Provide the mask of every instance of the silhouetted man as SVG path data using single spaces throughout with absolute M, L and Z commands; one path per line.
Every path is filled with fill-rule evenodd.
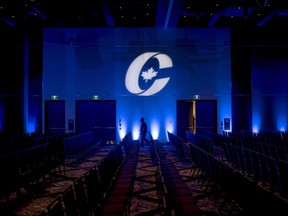
M 141 123 L 140 131 L 141 141 L 141 146 L 144 146 L 144 141 L 145 141 L 150 144 L 150 141 L 146 139 L 147 129 L 147 125 L 143 117 L 140 119 Z

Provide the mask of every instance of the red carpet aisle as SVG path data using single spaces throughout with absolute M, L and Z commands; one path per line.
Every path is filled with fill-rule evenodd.
M 207 175 L 196 167 L 194 167 L 192 162 L 184 159 L 183 156 L 179 156 L 177 149 L 170 145 L 163 145 L 167 152 L 167 156 L 166 157 L 173 161 L 178 170 L 182 177 L 190 188 L 193 194 L 198 200 L 197 204 L 200 208 L 206 212 L 206 215 L 217 215 L 222 216 L 227 215 L 245 215 L 244 210 L 240 206 L 227 196 L 225 192 L 212 180 L 206 176 Z
M 179 172 L 190 188 L 193 194 L 198 200 L 197 204 L 201 209 L 205 211 L 205 215 L 213 216 L 238 215 L 245 215 L 244 210 L 235 202 L 227 197 L 225 193 L 216 184 L 197 168 L 192 166 L 192 162 L 185 160 L 183 156 L 179 156 L 177 149 L 170 145 L 165 145 L 163 146 L 167 153 L 165 157 L 172 161 L 173 161 Z M 136 216 L 142 216 L 163 215 L 158 207 L 158 199 L 156 183 L 156 178 L 157 166 L 152 164 L 152 161 L 149 148 L 150 147 L 146 146 L 144 147 L 140 147 L 138 164 L 137 165 L 137 175 L 134 187 L 134 197 L 132 198 L 131 211 L 131 215 Z
M 158 200 L 156 180 L 156 176 L 157 166 L 153 165 L 148 145 L 144 147 L 140 147 L 140 152 L 139 150 L 138 158 L 136 178 L 134 185 L 134 195 L 132 199 L 131 212 L 132 215 L 161 215 L 158 206 Z

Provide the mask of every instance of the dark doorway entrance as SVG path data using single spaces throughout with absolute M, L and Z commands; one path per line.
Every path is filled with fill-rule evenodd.
M 80 100 L 76 102 L 76 132 L 81 133 L 92 130 L 95 131 L 97 136 L 101 137 L 101 140 L 106 141 L 116 141 L 116 101 L 112 100 L 98 100 L 96 101 Z
M 217 132 L 217 100 L 177 100 L 177 136 L 182 137 L 186 142 L 186 129 L 194 133 L 200 134 L 204 134 L 208 132 Z
M 65 133 L 65 101 L 63 100 L 55 101 L 51 100 L 47 100 L 46 102 L 45 100 L 45 130 L 45 134 L 64 133 Z

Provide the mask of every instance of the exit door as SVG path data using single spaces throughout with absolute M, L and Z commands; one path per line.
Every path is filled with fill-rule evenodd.
M 50 100 L 46 100 L 45 103 L 45 124 L 44 131 L 45 129 L 45 134 L 64 133 L 65 133 L 65 101 L 63 100 L 56 100 L 58 101 Z
M 189 101 L 183 100 L 178 100 L 177 103 L 177 136 L 179 136 L 186 140 L 186 130 L 199 134 L 203 134 L 207 132 L 217 132 L 217 100 L 193 100 Z
M 105 142 L 108 141 L 115 141 L 116 137 L 116 101 L 112 100 L 98 100 L 94 101 L 86 100 L 77 100 L 76 103 L 76 129 L 77 133 L 81 133 L 93 130 L 99 138 Z

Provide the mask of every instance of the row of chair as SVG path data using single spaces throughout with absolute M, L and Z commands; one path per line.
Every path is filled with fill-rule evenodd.
M 182 138 L 178 136 L 176 136 L 172 133 L 168 131 L 167 130 L 167 134 L 169 142 L 173 144 L 176 148 L 178 151 L 180 155 L 185 155 L 185 151 L 183 145 L 184 141 L 183 138 Z
M 163 153 L 160 157 L 157 150 L 160 149 L 154 145 L 150 147 L 155 150 L 149 150 L 155 154 L 156 154 L 158 170 L 157 174 L 158 186 L 162 192 L 158 192 L 159 198 L 163 200 L 163 211 L 165 215 L 195 215 L 200 216 L 204 215 L 204 213 L 197 204 L 197 199 L 193 195 L 190 188 L 183 179 L 176 167 L 174 163 L 163 156 Z
M 123 215 L 128 214 L 129 207 L 136 169 L 137 158 L 124 158 L 121 145 L 116 145 L 97 165 L 89 170 L 82 176 L 76 179 L 71 186 L 70 186 L 53 201 L 42 213 L 42 215 L 56 215 L 75 216 L 104 215 Z
M 279 193 L 280 196 L 287 197 L 288 193 L 288 161 L 283 161 L 262 153 L 246 148 L 241 147 L 228 143 L 224 143 L 225 147 L 224 146 L 225 153 L 227 160 L 231 165 L 239 170 L 246 176 L 252 179 L 256 184 L 260 184 L 264 189 L 269 191 L 273 193 Z
M 46 176 L 53 177 L 54 173 L 56 169 L 61 172 L 61 167 L 60 165 L 64 163 L 64 159 L 62 155 L 56 150 L 54 143 L 47 143 L 35 145 L 31 147 L 11 152 L 1 158 L 0 169 L 2 173 L 0 179 L 0 187 L 1 195 L 8 197 L 12 193 L 17 192 L 20 196 L 22 188 L 29 190 L 32 185 L 40 181 L 47 181 Z
M 280 131 L 260 131 L 256 133 L 249 131 L 251 132 L 245 131 L 241 131 L 241 132 L 237 134 L 241 136 L 246 140 L 246 143 L 251 142 L 259 142 L 266 143 L 274 145 L 285 146 L 287 147 L 288 145 L 288 132 Z M 235 135 L 236 134 L 231 132 L 228 134 L 230 136 L 231 134 Z
M 101 142 L 97 140 L 93 131 L 71 136 L 57 134 L 44 136 L 24 136 L 29 142 L 29 148 L 27 143 L 23 144 L 21 149 L 19 144 L 16 151 L 2 152 L 0 160 L 0 169 L 3 174 L 0 178 L 0 193 L 1 197 L 5 197 L 7 199 L 12 193 L 16 192 L 20 197 L 22 189 L 29 190 L 31 186 L 40 181 L 46 181 L 48 175 L 50 182 L 55 174 L 64 173 L 63 166 L 71 155 L 77 155 L 78 159 L 85 154 L 87 156 L 101 146 Z M 41 142 L 36 144 L 31 141 L 35 140 L 41 140 Z M 48 142 L 42 143 L 45 139 Z
M 264 187 L 263 182 L 258 181 L 253 179 L 250 175 L 245 174 L 242 170 L 237 167 L 231 166 L 230 163 L 214 156 L 200 148 L 200 147 L 190 143 L 192 157 L 195 158 L 195 162 L 200 169 L 201 169 L 226 192 L 226 194 L 239 203 L 246 209 L 248 215 L 252 214 L 258 214 L 281 215 L 285 215 L 288 209 L 287 198 L 285 201 L 284 197 L 280 198 L 278 193 L 272 192 Z
M 263 189 L 282 197 L 283 199 L 287 199 L 288 191 L 288 185 L 287 181 L 288 177 L 288 167 L 287 152 L 285 151 L 286 147 L 278 145 L 274 145 L 265 143 L 258 142 L 252 149 L 248 148 L 249 145 L 243 144 L 245 142 L 238 137 L 232 136 L 230 133 L 230 136 L 226 135 L 222 139 L 221 143 L 217 141 L 222 148 L 224 157 L 227 163 L 242 173 L 246 177 L 251 179 L 255 184 L 260 185 Z M 188 135 L 187 138 L 188 140 L 195 145 L 199 146 L 202 149 L 211 153 L 211 151 L 206 149 L 201 143 L 197 143 L 196 139 L 191 140 Z M 219 135 L 218 138 L 223 135 Z
M 72 136 L 67 137 L 63 139 L 63 146 L 64 154 L 66 158 L 66 161 L 74 162 L 78 162 L 84 158 L 88 156 L 100 147 L 102 143 L 101 139 L 98 138 L 95 131 L 87 131 L 87 132 L 79 134 L 75 134 Z
M 239 139 L 229 139 L 233 143 L 217 141 L 217 145 L 213 138 L 213 145 L 224 149 L 220 157 L 208 148 L 207 147 L 206 142 L 197 142 L 196 135 L 194 135 L 192 140 L 188 135 L 187 138 L 191 151 L 191 157 L 193 161 L 193 164 L 199 168 L 198 170 L 194 168 L 193 170 L 206 175 L 205 181 L 203 179 L 202 184 L 206 183 L 207 188 L 209 186 L 209 182 L 215 182 L 221 186 L 227 194 L 231 195 L 231 199 L 239 199 L 241 203 L 253 208 L 250 204 L 255 204 L 254 208 L 260 208 L 264 203 L 263 212 L 267 211 L 270 213 L 277 211 L 277 207 L 287 209 L 288 207 L 287 190 L 288 174 L 288 163 L 280 158 L 274 158 L 265 154 L 243 147 L 243 145 L 239 145 Z M 257 198 L 260 202 L 250 202 Z M 216 136 L 206 136 L 209 138 Z M 271 206 L 266 204 L 271 202 Z
M 273 157 L 288 161 L 288 144 L 281 139 L 277 139 L 278 143 L 274 139 L 267 135 L 265 137 L 263 134 L 259 134 L 255 135 L 249 134 L 227 133 L 229 134 L 213 134 L 212 136 L 215 143 L 219 143 L 220 146 L 223 143 L 230 143 L 235 145 L 253 150 Z
M 123 145 L 126 156 L 127 155 L 133 156 L 138 155 L 139 149 L 139 141 L 137 140 L 133 140 L 132 133 L 130 132 L 128 133 L 124 136 L 124 137 L 121 142 L 121 145 Z
M 63 146 L 58 144 L 62 142 L 63 138 L 64 138 L 71 135 L 73 133 L 60 133 L 50 134 L 30 133 L 23 133 L 25 134 L 5 135 L 5 138 L 0 139 L 1 156 L 9 154 L 10 152 L 14 152 L 28 148 L 38 145 L 42 144 L 49 143 L 55 147 L 61 147 Z M 54 146 L 54 143 L 57 143 L 57 146 Z
M 241 199 L 243 194 L 245 194 L 244 190 L 250 190 L 245 188 L 247 182 L 241 178 L 241 174 L 238 170 L 226 163 L 220 158 L 216 157 L 209 152 L 206 151 L 199 146 L 189 142 L 190 149 L 191 151 L 191 155 L 193 159 L 194 172 L 192 174 L 197 180 L 198 178 L 198 183 L 200 187 L 206 189 L 213 184 L 220 188 L 220 190 L 225 192 L 227 199 L 236 200 L 236 202 L 242 204 Z M 213 194 L 214 198 L 217 198 L 217 193 Z M 219 199 L 221 196 L 221 193 L 219 193 Z M 214 200 L 217 202 L 217 199 Z
M 112 184 L 108 194 L 106 194 L 101 211 L 101 215 L 130 215 L 130 209 L 133 192 L 136 173 L 137 158 L 127 158 L 125 162 L 117 174 L 117 177 L 114 183 Z
M 288 193 L 287 188 L 287 171 L 288 173 L 287 166 L 288 160 L 286 148 L 285 146 L 263 143 L 255 136 L 253 136 L 253 146 L 245 144 L 245 140 L 243 140 L 240 136 L 236 136 L 229 134 L 224 136 L 219 134 L 217 137 L 218 141 L 218 145 L 222 146 L 226 161 L 232 166 L 236 169 L 240 171 L 244 175 L 252 180 L 257 184 L 262 186 L 264 190 L 267 190 L 273 193 L 279 193 L 281 196 L 286 197 Z M 222 139 L 218 137 L 223 136 Z M 246 135 L 249 136 L 253 135 Z

